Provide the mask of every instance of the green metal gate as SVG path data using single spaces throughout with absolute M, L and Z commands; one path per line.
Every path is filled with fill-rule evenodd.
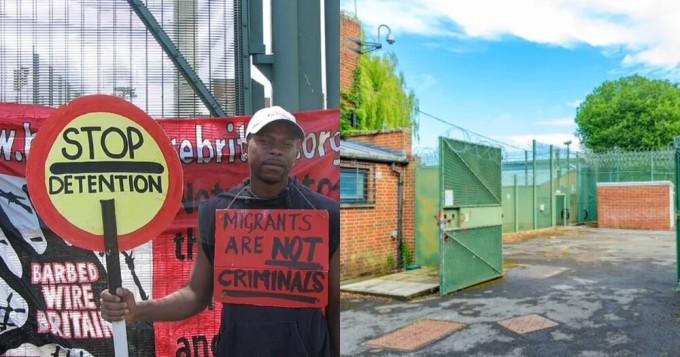
M 440 207 L 440 293 L 444 295 L 503 275 L 502 240 L 501 175 L 501 151 L 497 148 L 440 137 L 439 145 L 440 155 L 440 190 L 441 194 Z

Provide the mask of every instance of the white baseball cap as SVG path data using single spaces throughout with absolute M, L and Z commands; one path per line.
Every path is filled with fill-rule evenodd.
M 272 122 L 283 120 L 288 122 L 295 130 L 298 138 L 304 139 L 305 134 L 303 129 L 297 122 L 294 116 L 279 106 L 274 106 L 262 109 L 257 111 L 252 117 L 248 123 L 246 131 L 246 138 L 251 134 L 255 134 Z

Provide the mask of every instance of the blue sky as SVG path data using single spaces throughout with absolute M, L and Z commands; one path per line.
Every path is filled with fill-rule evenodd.
M 349 14 L 357 14 L 370 41 L 378 41 L 377 29 L 380 24 L 388 24 L 397 42 L 391 46 L 384 42 L 386 31 L 381 29 L 383 49 L 373 53 L 392 52 L 396 54 L 407 85 L 418 97 L 421 111 L 454 125 L 445 124 L 424 114 L 420 115 L 420 140 L 414 140 L 413 148 L 432 147 L 440 134 L 477 142 L 488 141 L 471 132 L 505 143 L 508 150 L 530 149 L 532 138 L 541 143 L 563 146 L 564 141 L 572 140 L 572 149 L 579 149 L 574 120 L 577 106 L 601 83 L 637 73 L 645 76 L 678 82 L 680 76 L 680 1 L 651 0 L 647 1 L 621 0 L 472 0 L 458 1 L 436 0 L 341 0 L 341 8 Z

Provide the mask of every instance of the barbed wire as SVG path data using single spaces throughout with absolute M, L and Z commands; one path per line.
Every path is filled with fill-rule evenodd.
M 417 112 L 430 118 L 450 126 L 455 129 L 461 132 L 464 136 L 467 141 L 488 146 L 492 146 L 502 148 L 507 150 L 507 148 L 511 148 L 519 150 L 527 150 L 498 140 L 490 138 L 486 136 L 464 128 L 433 115 L 418 109 Z M 446 136 L 451 137 L 450 134 Z
M 583 156 L 584 161 L 587 165 L 594 166 L 607 166 L 614 165 L 618 166 L 643 165 L 655 165 L 659 166 L 664 165 L 674 165 L 675 151 L 674 149 L 667 148 L 659 150 L 642 150 L 624 151 L 619 149 L 615 149 L 604 151 L 593 152 L 588 150 L 584 151 Z
M 435 166 L 439 166 L 439 152 L 438 148 L 426 147 L 419 147 L 413 149 L 413 153 L 418 159 L 418 164 L 422 167 Z

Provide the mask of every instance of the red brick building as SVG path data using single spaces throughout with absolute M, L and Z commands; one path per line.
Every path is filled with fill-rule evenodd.
M 399 262 L 398 243 L 401 238 L 404 248 L 414 260 L 415 214 L 414 194 L 415 172 L 411 151 L 411 129 L 395 129 L 353 134 L 343 137 L 340 153 L 341 161 L 341 278 L 347 278 L 391 272 L 396 269 Z M 358 46 L 353 40 L 361 39 L 361 25 L 358 19 L 344 12 L 341 16 L 340 33 L 341 38 L 340 63 L 340 92 L 350 90 L 354 74 L 361 55 L 351 49 Z M 402 262 L 403 268 L 409 262 Z
M 412 162 L 411 145 L 411 133 L 409 129 L 395 129 L 349 135 L 344 138 L 341 145 L 341 277 L 346 278 L 392 272 L 396 269 L 399 262 L 398 243 L 400 239 L 407 259 L 411 256 L 411 262 L 402 261 L 401 268 L 413 262 L 415 255 L 415 202 L 415 168 Z
M 673 184 L 668 181 L 658 181 L 654 182 L 633 182 L 597 183 L 598 217 L 598 227 L 605 228 L 640 229 L 651 230 L 670 230 L 674 227 Z

